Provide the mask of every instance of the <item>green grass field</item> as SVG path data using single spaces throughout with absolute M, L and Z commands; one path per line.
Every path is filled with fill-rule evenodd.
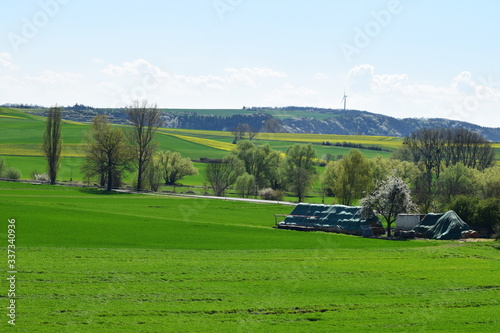
M 123 194 L 106 194 L 96 190 L 0 182 L 1 244 L 7 246 L 7 219 L 16 219 L 16 295 L 16 327 L 9 327 L 5 314 L 0 325 L 2 332 L 407 332 L 495 332 L 500 330 L 500 246 L 496 243 L 462 243 L 455 241 L 390 241 L 316 232 L 308 233 L 273 229 L 274 213 L 289 213 L 293 207 L 216 200 Z M 6 314 L 8 285 L 5 253 L 0 304 Z

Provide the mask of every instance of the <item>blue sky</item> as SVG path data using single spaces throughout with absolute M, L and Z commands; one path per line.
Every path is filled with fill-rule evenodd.
M 81 103 L 98 107 L 117 107 L 129 105 L 133 99 L 146 99 L 164 108 L 240 108 L 244 106 L 286 106 L 290 105 L 340 108 L 344 87 L 348 96 L 347 107 L 399 117 L 443 117 L 500 127 L 500 45 L 496 42 L 500 28 L 500 2 L 493 0 L 474 1 L 382 0 L 340 1 L 314 0 L 310 1 L 260 0 L 146 0 L 140 1 L 27 0 L 4 2 L 0 16 L 0 103 L 29 103 L 47 105 Z

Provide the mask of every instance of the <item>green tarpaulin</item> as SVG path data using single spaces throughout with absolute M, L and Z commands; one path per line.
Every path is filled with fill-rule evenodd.
M 291 213 L 281 223 L 281 227 L 301 227 L 321 230 L 330 229 L 340 232 L 344 231 L 348 233 L 359 234 L 363 234 L 363 230 L 372 227 L 383 228 L 381 223 L 378 218 L 373 214 L 371 219 L 364 219 L 361 214 L 361 207 L 354 207 L 339 205 L 306 204 L 302 203 L 297 205 Z
M 428 238 L 441 240 L 460 239 L 462 231 L 470 230 L 470 227 L 453 211 L 449 211 L 443 214 L 427 214 L 419 224 L 412 229 L 418 235 Z

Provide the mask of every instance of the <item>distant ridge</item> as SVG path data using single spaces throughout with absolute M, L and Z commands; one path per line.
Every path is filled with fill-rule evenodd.
M 500 142 L 500 128 L 488 128 L 466 122 L 439 118 L 407 118 L 401 119 L 365 111 L 353 110 L 328 109 L 297 107 L 269 108 L 245 108 L 246 113 L 235 114 L 233 109 L 224 116 L 218 115 L 200 114 L 193 110 L 177 110 L 173 112 L 166 111 L 167 126 L 175 128 L 222 130 L 232 130 L 239 122 L 246 123 L 257 129 L 261 129 L 265 120 L 273 117 L 278 119 L 281 123 L 285 132 L 300 133 L 355 135 L 393 136 L 403 137 L 420 128 L 436 128 L 440 127 L 453 128 L 459 127 L 469 129 L 480 134 L 490 141 Z
M 271 118 L 277 118 L 285 132 L 297 133 L 388 136 L 403 137 L 420 128 L 465 128 L 473 131 L 494 142 L 500 142 L 500 128 L 485 127 L 466 122 L 439 118 L 406 118 L 402 119 L 364 111 L 291 106 L 287 107 L 255 107 L 239 109 L 163 109 L 165 126 L 172 128 L 230 131 L 240 123 L 246 123 L 256 131 L 263 130 L 264 122 Z M 126 123 L 126 117 L 122 109 L 110 109 L 86 107 L 76 104 L 75 106 L 66 108 L 62 115 L 64 119 L 82 122 L 90 122 L 96 114 L 107 114 L 113 123 Z M 43 115 L 46 110 L 39 110 L 32 112 Z
M 287 131 L 295 133 L 309 133 L 334 134 L 357 135 L 394 136 L 403 137 L 420 128 L 466 128 L 471 130 L 480 134 L 490 141 L 500 142 L 500 128 L 489 128 L 466 122 L 446 119 L 444 118 L 407 118 L 401 119 L 365 111 L 351 110 L 331 110 L 332 118 L 320 119 L 301 117 L 281 120 Z

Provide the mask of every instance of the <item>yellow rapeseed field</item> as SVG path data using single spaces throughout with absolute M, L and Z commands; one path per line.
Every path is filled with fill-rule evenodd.
M 0 117 L 4 118 L 8 118 L 19 119 L 26 120 L 26 118 L 14 116 L 0 114 Z
M 226 151 L 231 151 L 235 146 L 235 145 L 210 139 L 181 135 L 176 134 L 168 133 L 168 135 L 184 140 L 190 142 L 213 148 Z
M 337 142 L 346 142 L 371 146 L 379 146 L 386 149 L 398 149 L 402 144 L 404 138 L 396 137 L 373 136 L 353 135 L 314 134 L 279 133 L 259 133 L 256 138 L 257 140 L 272 141 L 294 142 L 299 143 L 321 143 L 329 140 L 333 145 Z M 170 134 L 186 136 L 187 137 L 233 137 L 232 133 L 228 132 L 216 131 L 188 130 L 184 129 L 167 129 L 163 132 Z
M 233 136 L 231 132 L 219 131 L 199 130 L 181 129 L 163 128 L 159 130 L 161 132 L 170 134 L 174 134 L 190 136 L 197 136 L 201 137 L 210 136 L 227 137 L 231 137 Z
M 258 138 L 262 140 L 277 141 L 299 142 L 308 143 L 321 143 L 329 140 L 331 144 L 346 142 L 365 145 L 376 146 L 380 146 L 384 148 L 391 148 L 396 149 L 400 147 L 404 139 L 397 137 L 369 136 L 353 135 L 344 135 L 322 134 L 306 134 L 284 133 L 259 133 Z
M 0 144 L 0 155 L 9 156 L 44 156 L 41 149 L 41 145 L 31 144 Z M 85 144 L 63 144 L 62 155 L 64 157 L 85 157 Z
M 79 122 L 77 122 L 69 120 L 63 120 L 64 123 L 76 125 L 86 125 L 86 124 Z

